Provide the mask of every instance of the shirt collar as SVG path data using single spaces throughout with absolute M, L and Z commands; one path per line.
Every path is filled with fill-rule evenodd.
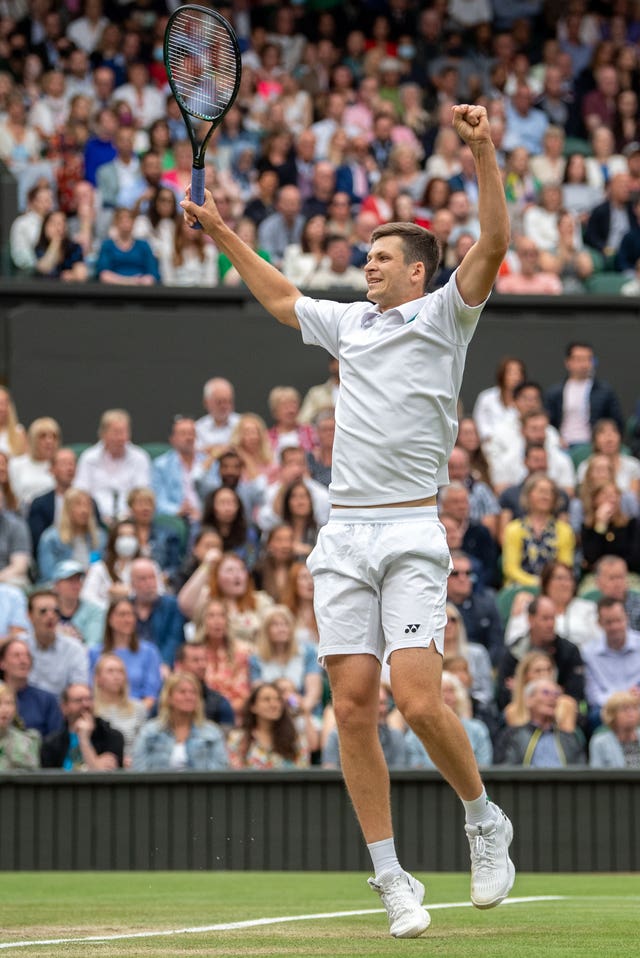
M 404 303 L 394 308 L 387 310 L 383 313 L 377 304 L 373 305 L 364 312 L 361 318 L 361 324 L 362 328 L 371 328 L 381 317 L 386 326 L 395 326 L 406 325 L 414 320 L 423 307 L 427 299 L 427 295 L 418 299 Z

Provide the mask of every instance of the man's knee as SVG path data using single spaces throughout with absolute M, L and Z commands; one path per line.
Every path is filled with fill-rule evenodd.
M 442 719 L 445 706 L 439 695 L 426 696 L 419 694 L 406 694 L 395 700 L 397 706 L 409 726 L 416 732 L 428 733 L 432 728 L 437 728 Z
M 361 730 L 375 724 L 375 712 L 371 709 L 370 704 L 366 699 L 350 695 L 333 701 L 336 723 L 340 732 L 348 732 L 352 730 Z

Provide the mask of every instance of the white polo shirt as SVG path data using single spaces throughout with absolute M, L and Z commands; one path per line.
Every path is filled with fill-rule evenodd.
M 304 343 L 320 345 L 340 361 L 340 387 L 337 407 L 330 496 L 332 504 L 358 507 L 409 501 L 437 494 L 438 487 L 448 482 L 447 462 L 457 434 L 457 401 L 461 385 L 467 348 L 485 303 L 467 307 L 458 290 L 454 274 L 446 286 L 426 296 L 381 313 L 378 306 L 368 303 L 344 304 L 301 297 L 295 305 Z

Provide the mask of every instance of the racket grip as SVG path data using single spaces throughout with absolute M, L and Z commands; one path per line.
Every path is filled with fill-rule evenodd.
M 205 169 L 192 167 L 191 192 L 191 198 L 192 202 L 201 207 L 204 203 L 205 179 Z M 193 229 L 202 229 L 200 223 L 195 222 Z

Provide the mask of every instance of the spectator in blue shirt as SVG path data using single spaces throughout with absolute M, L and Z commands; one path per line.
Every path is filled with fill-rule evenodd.
M 133 238 L 134 213 L 129 209 L 121 206 L 115 210 L 112 223 L 114 235 L 104 240 L 101 246 L 96 267 L 96 275 L 99 281 L 108 284 L 141 285 L 150 286 L 160 282 L 159 264 L 150 246 L 145 240 Z
M 155 563 L 146 558 L 137 558 L 132 562 L 130 579 L 133 598 L 133 605 L 137 619 L 137 633 L 138 637 L 152 643 L 158 650 L 165 665 L 169 668 L 173 665 L 177 649 L 184 641 L 184 627 L 186 620 L 178 606 L 176 597 L 172 595 L 159 595 Z
M 143 700 L 148 709 L 152 708 L 159 694 L 162 684 L 162 661 L 159 651 L 153 643 L 139 637 L 137 630 L 136 614 L 133 602 L 126 598 L 121 598 L 112 602 L 108 610 L 103 645 L 99 648 L 91 648 L 89 655 L 92 672 L 101 654 L 112 651 L 125 663 L 131 698 Z
M 63 724 L 63 717 L 56 697 L 53 693 L 32 685 L 28 681 L 33 662 L 29 647 L 23 639 L 15 637 L 8 640 L 0 649 L 0 666 L 5 684 L 12 690 L 15 696 L 18 715 L 27 729 L 36 729 L 43 737 L 61 728 Z

